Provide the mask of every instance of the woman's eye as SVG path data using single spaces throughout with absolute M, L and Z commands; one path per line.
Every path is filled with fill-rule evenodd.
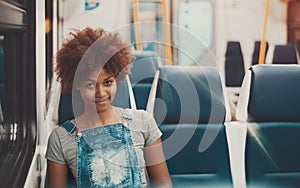
M 95 88 L 95 84 L 93 83 L 89 83 L 85 86 L 90 89 L 91 89 Z
M 108 80 L 104 82 L 104 85 L 107 86 L 111 86 L 113 82 L 113 80 Z

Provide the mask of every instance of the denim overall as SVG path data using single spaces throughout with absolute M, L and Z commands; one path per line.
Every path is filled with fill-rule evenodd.
M 142 187 L 142 179 L 137 157 L 131 136 L 127 121 L 131 117 L 125 116 L 123 111 L 123 117 L 124 123 L 113 124 L 89 129 L 78 132 L 76 126 L 71 123 L 70 121 L 66 122 L 62 125 L 66 130 L 72 134 L 76 132 L 76 140 L 78 148 L 77 155 L 77 164 L 78 172 L 77 187 L 109 187 L 113 188 L 126 187 Z

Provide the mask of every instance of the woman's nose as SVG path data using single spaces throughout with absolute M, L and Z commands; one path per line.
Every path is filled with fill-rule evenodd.
M 95 88 L 96 92 L 95 90 L 96 96 L 97 97 L 101 97 L 105 96 L 105 91 L 103 87 L 99 86 L 98 86 Z

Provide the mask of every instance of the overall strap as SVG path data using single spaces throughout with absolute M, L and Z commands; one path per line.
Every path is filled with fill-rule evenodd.
M 74 135 L 76 133 L 77 129 L 75 125 L 70 121 L 68 121 L 64 122 L 61 126 L 61 127 L 65 128 L 67 132 L 68 132 L 72 135 Z

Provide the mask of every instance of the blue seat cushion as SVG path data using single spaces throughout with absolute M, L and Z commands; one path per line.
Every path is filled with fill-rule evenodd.
M 248 123 L 248 132 L 246 142 L 246 175 L 248 184 L 252 186 L 277 187 L 299 187 L 300 183 L 300 161 L 299 163 L 300 155 L 300 122 L 267 122 L 263 123 Z
M 178 181 L 178 184 L 191 181 L 198 184 L 198 186 L 205 182 L 213 184 L 215 183 L 226 182 L 231 185 L 231 178 L 229 162 L 229 155 L 224 124 L 161 124 L 159 127 L 163 134 L 162 138 L 164 151 L 170 173 L 174 180 L 174 181 Z M 199 178 L 198 181 L 195 177 Z

